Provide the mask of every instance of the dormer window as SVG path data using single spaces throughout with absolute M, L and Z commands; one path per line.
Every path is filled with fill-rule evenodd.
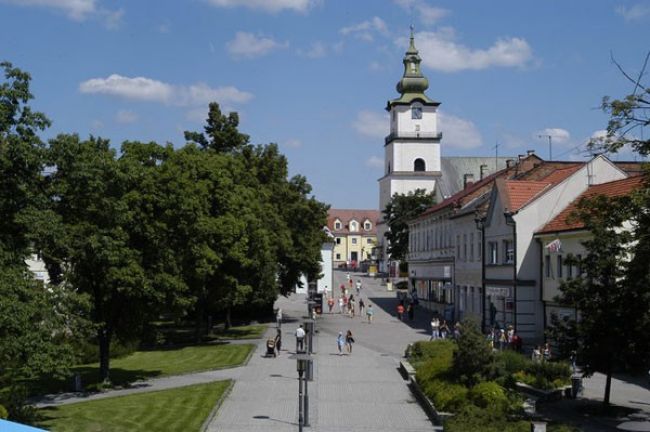
M 349 228 L 351 232 L 355 232 L 359 230 L 358 223 L 355 221 L 351 221 L 349 225 Z
M 335 230 L 341 230 L 342 228 L 342 226 L 341 222 L 337 220 L 336 222 L 335 220 L 334 226 Z
M 372 228 L 372 223 L 369 221 L 365 221 L 364 224 L 364 228 L 366 231 L 370 231 Z

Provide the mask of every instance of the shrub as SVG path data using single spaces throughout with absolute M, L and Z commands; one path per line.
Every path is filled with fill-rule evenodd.
M 468 391 L 465 386 L 448 382 L 440 379 L 435 379 L 427 382 L 424 386 L 424 392 L 433 402 L 437 410 L 449 412 L 457 412 L 463 408 L 468 402 L 467 395 Z
M 509 350 L 505 350 L 500 352 L 496 356 L 496 361 L 505 374 L 513 374 L 520 371 L 525 371 L 533 362 L 527 357 L 515 351 Z
M 411 362 L 416 369 L 416 374 L 418 381 L 423 382 L 436 377 L 449 371 L 451 367 L 453 354 L 456 345 L 451 341 L 444 341 L 418 342 L 413 346 Z
M 6 408 L 2 405 L 0 405 L 0 419 L 7 419 L 8 417 L 8 413 Z
M 470 390 L 468 396 L 472 403 L 480 408 L 489 408 L 494 409 L 500 412 L 505 413 L 509 406 L 509 403 L 507 395 L 503 387 L 492 381 L 486 381 L 488 382 L 483 382 L 476 385 Z
M 461 332 L 458 342 L 458 348 L 453 354 L 453 372 L 460 382 L 472 386 L 478 382 L 483 378 L 488 377 L 494 360 L 494 356 L 491 348 L 479 330 L 478 325 L 475 321 L 469 320 L 464 320 L 461 325 Z

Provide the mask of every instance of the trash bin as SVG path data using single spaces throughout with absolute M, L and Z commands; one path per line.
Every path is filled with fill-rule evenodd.
M 574 375 L 571 379 L 571 392 L 572 398 L 576 398 L 581 394 L 582 390 L 582 378 L 583 377 Z

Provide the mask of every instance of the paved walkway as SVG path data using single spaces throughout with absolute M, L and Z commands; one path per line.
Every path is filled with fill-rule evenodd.
M 425 323 L 429 317 L 423 317 L 411 326 L 401 324 L 385 310 L 392 311 L 395 302 L 393 293 L 389 293 L 373 279 L 363 278 L 362 297 L 372 303 L 375 310 L 375 321 L 370 325 L 359 317 L 351 318 L 344 315 L 326 313 L 317 320 L 317 329 L 314 380 L 309 383 L 310 409 L 310 430 L 319 432 L 358 431 L 386 432 L 391 431 L 420 432 L 432 430 L 432 424 L 413 397 L 397 369 L 406 344 L 426 337 Z M 207 430 L 212 431 L 295 431 L 297 427 L 298 409 L 298 388 L 296 361 L 288 358 L 289 352 L 283 351 L 278 358 L 263 358 L 265 348 L 261 345 L 236 382 L 230 395 L 224 402 Z M 276 305 L 282 308 L 287 319 L 282 328 L 284 348 L 294 352 L 295 346 L 294 331 L 306 313 L 305 296 L 295 295 L 287 299 L 281 298 Z M 346 332 L 350 328 L 356 341 L 351 355 L 339 356 L 335 341 L 339 331 Z M 335 287 L 345 280 L 345 273 L 335 272 Z M 276 331 L 270 328 L 269 335 Z M 355 281 L 360 277 L 353 274 Z

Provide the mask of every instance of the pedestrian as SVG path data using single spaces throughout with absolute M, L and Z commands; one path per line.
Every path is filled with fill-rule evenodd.
M 338 353 L 339 356 L 343 354 L 342 350 L 345 343 L 345 340 L 341 331 L 338 333 L 337 342 L 337 346 L 339 354 Z
M 443 319 L 440 325 L 440 335 L 441 339 L 446 339 L 449 331 L 448 324 L 447 326 L 446 320 Z
M 281 308 L 279 308 L 276 315 L 277 329 L 281 328 L 282 321 L 283 317 L 283 313 Z
M 352 335 L 352 334 L 351 330 L 348 330 L 346 334 L 345 341 L 347 349 L 349 354 L 351 354 L 352 350 L 352 345 L 355 341 Z
M 547 342 L 544 346 L 543 353 L 542 351 L 543 360 L 546 361 L 550 361 L 551 357 L 551 348 L 549 343 Z
M 407 313 L 410 321 L 413 321 L 414 317 L 414 306 L 412 302 L 408 304 Z
M 575 374 L 577 370 L 577 352 L 574 350 L 572 350 L 570 354 L 570 360 L 571 364 L 572 374 Z M 650 375 L 650 370 L 649 373 Z
M 404 307 L 402 303 L 400 302 L 397 306 L 397 319 L 401 321 L 403 317 L 404 311 Z
M 282 341 L 281 331 L 278 327 L 276 334 L 275 341 L 275 348 L 276 350 L 278 355 L 280 354 Z
M 297 328 L 295 332 L 296 340 L 296 352 L 303 352 L 304 350 L 304 342 L 305 334 L 306 334 L 302 324 L 301 324 L 298 329 Z
M 346 275 L 346 279 L 349 281 L 351 279 L 349 271 Z
M 507 344 L 507 337 L 506 333 L 504 329 L 500 329 L 499 336 L 498 335 L 499 341 L 499 349 L 502 351 L 506 348 Z
M 367 309 L 366 312 L 368 323 L 371 324 L 373 319 L 374 311 L 372 305 L 373 304 L 369 304 Z
M 340 287 L 341 295 L 345 295 L 345 284 L 341 284 Z
M 456 322 L 454 326 L 454 332 L 453 334 L 456 341 L 460 338 L 461 330 L 461 326 L 460 322 Z
M 343 307 L 344 303 L 343 298 L 345 297 L 341 296 L 338 300 L 339 309 L 339 313 L 342 314 L 343 312 Z
M 353 287 L 353 280 L 351 279 L 349 279 L 349 283 L 350 291 Z
M 532 355 L 531 353 L 531 358 L 533 362 L 538 363 L 541 361 L 542 357 L 542 351 L 540 346 L 538 344 L 533 350 Z
M 357 295 L 359 295 L 361 290 L 361 281 L 359 278 L 356 283 L 356 291 Z
M 508 326 L 507 335 L 507 342 L 509 347 L 511 348 L 513 347 L 512 340 L 514 333 L 514 327 L 511 325 Z
M 334 304 L 334 300 L 333 297 L 329 297 L 327 301 L 329 312 L 331 315 Z
M 351 319 L 352 318 L 354 318 L 355 314 L 355 301 L 353 297 L 351 295 L 350 298 L 348 302 L 348 305 Z
M 359 314 L 361 318 L 363 317 L 365 306 L 364 302 L 362 298 L 360 298 L 359 301 L 358 306 L 359 304 Z
M 438 340 L 439 338 L 439 330 L 440 324 L 439 319 L 435 316 L 434 316 L 431 321 L 431 327 L 432 331 L 430 341 L 433 340 Z

